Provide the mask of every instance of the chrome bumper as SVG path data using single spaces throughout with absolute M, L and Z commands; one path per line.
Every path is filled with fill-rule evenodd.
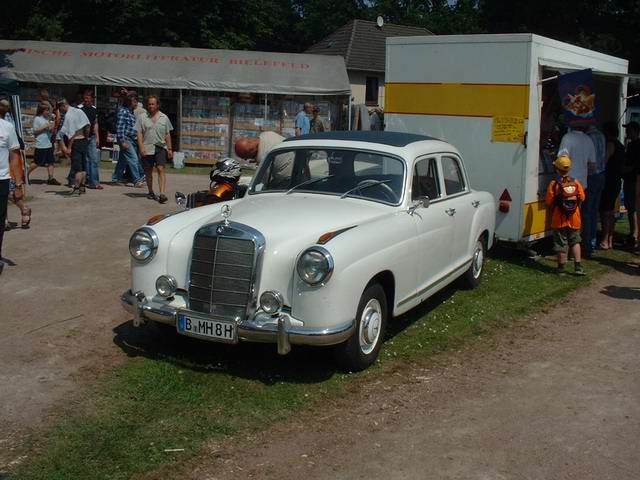
M 324 329 L 305 329 L 291 327 L 288 315 L 283 314 L 278 317 L 277 323 L 263 324 L 247 320 L 238 323 L 238 339 L 244 341 L 255 342 L 278 343 L 278 353 L 285 354 L 289 352 L 292 344 L 322 346 L 327 346 L 341 343 L 349 339 L 353 333 L 355 326 L 354 322 L 336 328 Z M 148 299 L 140 292 L 133 293 L 129 290 L 122 294 L 121 303 L 125 310 L 134 315 L 134 326 L 140 326 L 146 319 L 176 326 L 177 309 Z

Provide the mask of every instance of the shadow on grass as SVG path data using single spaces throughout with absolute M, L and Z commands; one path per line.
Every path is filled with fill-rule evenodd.
M 387 328 L 386 341 L 391 340 L 415 323 L 430 313 L 452 297 L 459 288 L 456 281 L 433 295 L 414 308 L 403 314 L 392 319 L 388 324 Z
M 318 383 L 326 381 L 338 372 L 330 347 L 319 348 L 295 345 L 287 356 L 277 355 L 276 344 L 256 343 L 241 343 L 234 345 L 205 341 L 179 335 L 173 327 L 149 321 L 146 325 L 136 328 L 130 320 L 114 328 L 114 343 L 130 357 L 141 357 L 167 362 L 179 367 L 199 372 L 223 373 L 246 379 L 259 381 L 266 385 L 271 385 L 278 382 L 299 383 Z
M 603 288 L 600 292 L 602 294 L 616 299 L 631 300 L 640 300 L 640 288 L 636 287 L 623 287 L 610 285 Z
M 498 244 L 489 252 L 490 258 L 497 259 L 519 267 L 535 270 L 548 274 L 555 274 L 556 270 L 555 265 L 548 265 L 540 262 L 540 257 L 546 257 L 554 255 L 553 251 L 548 241 L 542 241 L 535 245 L 538 256 L 534 258 L 528 255 L 528 251 L 521 250 L 502 244 Z
M 615 270 L 628 275 L 638 275 L 640 272 L 640 266 L 632 262 L 622 261 L 611 258 L 599 256 L 598 254 L 594 255 L 592 260 L 601 264 Z

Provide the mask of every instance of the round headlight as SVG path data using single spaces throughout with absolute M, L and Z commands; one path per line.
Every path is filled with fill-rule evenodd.
M 265 291 L 260 297 L 260 306 L 265 313 L 272 315 L 279 313 L 282 308 L 283 304 L 283 299 L 282 295 L 278 292 L 274 291 Z
M 156 287 L 157 293 L 161 296 L 165 298 L 170 297 L 174 295 L 177 289 L 177 282 L 174 277 L 164 275 L 159 277 L 156 281 Z
M 129 250 L 132 257 L 137 261 L 143 263 L 151 260 L 158 246 L 158 237 L 152 229 L 148 228 L 141 228 L 134 232 L 129 242 Z
M 334 268 L 334 264 L 332 256 L 325 248 L 316 246 L 308 249 L 299 257 L 297 265 L 297 271 L 300 278 L 306 283 L 310 285 L 317 285 L 328 281 Z

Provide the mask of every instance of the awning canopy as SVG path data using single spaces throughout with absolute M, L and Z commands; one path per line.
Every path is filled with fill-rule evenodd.
M 83 44 L 33 41 L 14 41 L 0 40 L 0 77 L 26 82 L 62 84 L 117 85 L 157 88 L 309 95 L 350 95 L 350 86 L 343 58 L 338 56 L 244 51 L 114 45 Z
M 559 72 L 560 74 L 564 74 L 586 69 L 589 67 L 579 66 L 574 64 L 541 58 L 538 62 L 540 66 L 544 66 Z M 626 78 L 629 80 L 629 84 L 635 87 L 640 86 L 640 74 L 634 74 L 618 72 L 610 72 L 597 69 L 593 69 L 593 75 L 597 76 L 615 78 Z

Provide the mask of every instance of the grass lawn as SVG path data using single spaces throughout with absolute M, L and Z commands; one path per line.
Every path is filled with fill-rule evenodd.
M 466 291 L 448 288 L 408 314 L 394 320 L 379 361 L 373 368 L 359 374 L 347 375 L 337 372 L 328 350 L 296 347 L 289 356 L 279 357 L 274 345 L 242 344 L 235 347 L 202 342 L 157 331 L 134 329 L 128 324 L 115 328 L 116 342 L 132 358 L 114 369 L 87 399 L 67 410 L 49 430 L 25 447 L 28 458 L 11 473 L 10 479 L 117 479 L 180 478 L 180 463 L 202 453 L 205 444 L 235 433 L 260 429 L 272 422 L 324 399 L 341 394 L 349 387 L 410 364 L 426 362 L 434 352 L 457 347 L 475 336 L 495 331 L 523 315 L 538 313 L 592 278 L 615 268 L 627 271 L 635 255 L 620 251 L 599 253 L 596 259 L 584 263 L 589 277 L 554 275 L 555 262 L 550 258 L 527 259 L 510 251 L 497 250 L 487 262 L 482 285 L 476 290 Z M 185 449 L 167 453 L 166 449 Z

